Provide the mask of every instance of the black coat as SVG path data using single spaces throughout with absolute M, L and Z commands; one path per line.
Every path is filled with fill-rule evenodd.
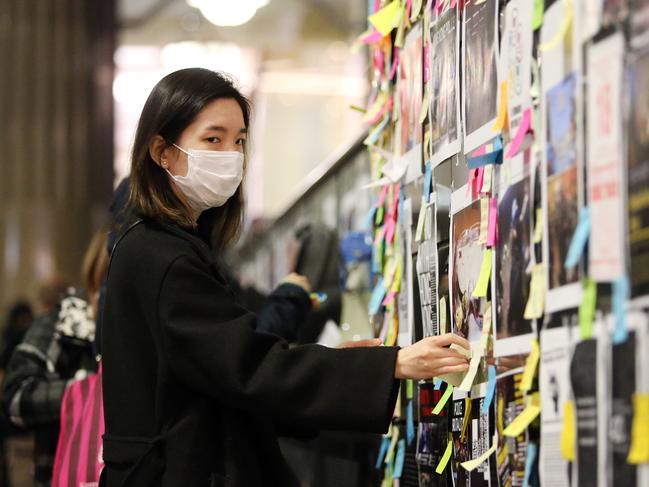
M 394 376 L 397 348 L 388 347 L 338 350 L 312 345 L 290 348 L 279 336 L 255 331 L 256 317 L 240 305 L 217 268 L 208 245 L 190 233 L 173 226 L 148 221 L 136 225 L 124 235 L 113 253 L 107 288 L 103 338 L 103 372 L 106 433 L 104 440 L 105 486 L 149 486 L 293 486 L 297 483 L 278 450 L 277 435 L 322 429 L 385 432 L 390 422 L 399 385 Z

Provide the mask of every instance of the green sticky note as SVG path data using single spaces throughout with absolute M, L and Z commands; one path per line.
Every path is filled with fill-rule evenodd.
M 472 295 L 473 298 L 486 297 L 488 288 L 489 280 L 491 274 L 492 262 L 492 249 L 486 249 L 483 254 L 482 266 L 481 267 L 480 274 Z
M 406 395 L 407 399 L 412 399 L 414 395 L 413 392 L 413 380 L 409 379 L 407 380 L 406 381 Z
M 447 388 L 437 404 L 436 405 L 432 412 L 434 416 L 435 415 L 439 415 L 442 410 L 446 404 L 448 400 L 452 394 L 454 387 L 452 384 L 448 384 Z
M 452 441 L 449 440 L 446 447 L 445 451 L 440 460 L 436 468 L 436 473 L 441 474 L 445 469 L 451 456 L 453 445 Z
M 544 12 L 544 0 L 535 0 L 534 3 L 533 17 L 532 22 L 532 26 L 533 30 L 537 30 L 541 26 L 543 22 Z
M 587 278 L 583 282 L 583 293 L 582 302 L 579 309 L 579 321 L 580 335 L 582 339 L 587 339 L 592 336 L 593 324 L 596 306 L 597 292 L 597 286 L 594 280 Z
M 381 225 L 383 221 L 385 211 L 384 206 L 381 205 L 377 210 L 375 217 L 375 225 Z

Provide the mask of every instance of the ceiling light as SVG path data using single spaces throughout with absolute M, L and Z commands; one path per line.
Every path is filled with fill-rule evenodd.
M 199 9 L 204 17 L 213 24 L 219 26 L 236 26 L 241 25 L 249 21 L 255 14 L 258 9 L 268 4 L 270 0 L 187 0 L 187 3 L 191 6 Z

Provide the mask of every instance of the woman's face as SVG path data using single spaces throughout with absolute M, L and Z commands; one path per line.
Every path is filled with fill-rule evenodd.
M 217 99 L 211 102 L 201 111 L 190 125 L 183 131 L 176 144 L 184 150 L 193 149 L 219 151 L 236 151 L 243 152 L 247 135 L 243 114 L 240 105 L 233 99 Z M 187 154 L 172 146 L 165 150 L 166 161 L 168 165 L 168 170 L 174 175 L 187 176 L 188 164 Z

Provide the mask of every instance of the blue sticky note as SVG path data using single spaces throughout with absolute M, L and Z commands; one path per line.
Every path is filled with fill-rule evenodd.
M 629 283 L 628 276 L 624 276 L 613 282 L 613 291 L 612 295 L 614 319 L 615 323 L 613 337 L 613 344 L 619 344 L 625 342 L 628 337 L 628 330 L 626 320 L 626 303 L 629 296 Z
M 503 148 L 503 146 L 502 137 L 499 136 L 494 139 L 494 151 L 502 150 Z
M 375 200 L 372 205 L 366 217 L 365 221 L 364 228 L 373 228 L 374 221 L 376 209 L 376 201 L 378 200 Z
M 371 130 L 370 134 L 368 136 L 365 140 L 365 144 L 370 146 L 375 144 L 378 140 L 380 136 L 390 121 L 390 115 L 388 112 L 384 117 L 380 124 Z
M 370 315 L 374 315 L 378 313 L 386 293 L 386 290 L 384 286 L 383 277 L 381 276 L 378 281 L 373 291 L 368 307 L 368 311 Z
M 536 459 L 538 451 L 538 447 L 536 443 L 528 442 L 527 446 L 527 450 L 524 476 L 523 487 L 528 487 L 532 471 L 532 468 Z
M 435 379 L 434 384 L 434 389 L 436 390 L 440 390 L 443 383 L 443 381 L 442 380 L 438 378 L 439 379 Z
M 488 367 L 488 379 L 486 396 L 481 409 L 481 414 L 487 414 L 491 405 L 492 404 L 496 389 L 496 367 L 492 365 Z
M 474 169 L 492 164 L 502 164 L 503 160 L 503 149 L 501 148 L 489 153 L 467 159 L 467 167 L 470 169 Z
M 390 445 L 391 439 L 389 436 L 383 436 L 376 462 L 375 467 L 378 471 L 382 468 L 383 462 L 387 452 Z
M 403 473 L 403 469 L 405 461 L 405 455 L 406 447 L 405 440 L 401 438 L 398 442 L 396 457 L 395 458 L 394 471 L 393 478 L 401 478 Z
M 414 418 L 413 407 L 413 401 L 412 399 L 408 401 L 407 408 L 406 434 L 408 445 L 411 445 L 414 440 L 415 436 Z
M 425 165 L 424 186 L 423 194 L 427 203 L 431 202 L 430 201 L 430 197 L 432 182 L 432 166 L 430 162 L 431 161 L 427 161 Z
M 591 220 L 590 210 L 588 207 L 584 207 L 580 210 L 579 221 L 573 235 L 564 264 L 565 268 L 569 269 L 577 265 L 583 253 L 590 232 Z
M 402 187 L 399 192 L 399 205 L 398 207 L 399 217 L 400 219 L 403 214 L 404 216 L 404 209 L 405 197 L 404 192 Z

